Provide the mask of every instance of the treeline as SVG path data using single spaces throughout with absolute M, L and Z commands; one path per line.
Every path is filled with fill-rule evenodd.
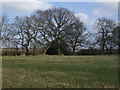
M 18 56 L 23 55 L 21 56 L 25 55 L 25 49 L 19 49 L 11 48 L 7 49 L 8 48 L 2 50 L 2 56 Z M 98 49 L 80 49 L 82 50 L 78 50 L 73 54 L 76 55 L 103 55 L 103 54 L 102 50 Z M 29 49 L 29 55 L 43 55 L 43 51 L 40 49 L 34 49 L 36 50 L 32 49 Z M 112 49 L 112 50 L 108 52 L 106 50 L 104 54 L 104 55 L 117 54 L 118 54 L 118 50 L 114 49 Z M 63 55 L 73 55 L 72 51 L 70 50 L 66 50 L 68 51 L 63 52 Z M 58 53 L 51 51 L 53 52 L 45 53 L 48 55 L 57 55 Z
M 120 26 L 118 26 L 116 22 L 111 19 L 105 18 L 98 18 L 94 24 L 94 29 L 97 31 L 94 34 L 90 32 L 88 32 L 87 28 L 84 23 L 84 21 L 81 21 L 79 17 L 76 17 L 75 13 L 65 8 L 51 8 L 53 9 L 43 10 L 38 10 L 28 17 L 29 16 L 19 17 L 17 15 L 13 21 L 9 21 L 8 17 L 4 15 L 2 17 L 0 24 L 2 28 L 0 29 L 1 33 L 0 37 L 1 43 L 1 48 L 7 48 L 2 50 L 3 51 L 3 55 L 22 55 L 20 54 L 30 55 L 47 54 L 54 55 L 58 55 L 62 54 L 66 55 L 79 54 L 77 55 L 97 54 L 114 54 L 119 53 L 120 45 L 120 39 L 119 34 Z M 81 50 L 81 48 L 83 48 L 86 50 Z

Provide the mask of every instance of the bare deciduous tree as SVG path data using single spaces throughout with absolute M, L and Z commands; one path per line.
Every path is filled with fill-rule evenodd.
M 11 31 L 11 28 L 8 17 L 4 15 L 2 17 L 1 15 L 0 25 L 1 29 L 0 27 L 0 35 L 1 45 L 4 45 L 5 43 L 5 42 L 9 41 L 9 37 L 11 33 L 10 29 Z
M 75 16 L 73 12 L 69 11 L 68 9 L 62 8 L 56 9 L 58 8 L 52 8 L 54 9 L 49 9 L 44 11 L 40 11 L 38 10 L 34 15 L 35 29 L 33 30 L 36 30 L 40 33 L 36 33 L 39 34 L 35 36 L 37 37 L 34 38 L 36 41 L 37 42 L 43 46 L 44 46 L 46 52 L 47 50 L 51 44 L 51 40 L 52 41 L 56 40 L 58 42 L 56 42 L 58 46 L 58 54 L 61 54 L 60 49 L 60 39 L 66 36 L 65 35 L 66 29 L 67 31 L 70 26 L 71 28 L 71 26 L 74 22 L 74 20 Z
M 28 17 L 22 17 L 24 18 L 20 17 L 17 16 L 14 21 L 13 25 L 14 35 L 13 34 L 14 38 L 14 43 L 18 43 L 16 44 L 23 46 L 21 47 L 25 48 L 25 55 L 28 55 L 29 53 L 29 46 L 32 39 L 32 37 L 34 34 L 34 32 L 32 32 L 31 27 L 31 19 Z
M 120 55 L 120 26 L 119 26 L 115 27 L 115 28 L 112 32 L 111 40 L 114 44 L 114 46 L 116 46 L 119 51 L 118 52 Z
M 65 41 L 66 41 L 68 45 L 72 50 L 73 56 L 75 53 L 76 48 L 81 46 L 82 48 L 84 44 L 85 44 L 86 40 L 87 33 L 85 33 L 86 29 L 86 28 L 83 23 L 83 22 L 79 20 L 80 19 L 76 17 L 75 20 L 75 22 L 71 25 L 70 29 L 69 27 L 67 31 L 66 30 L 66 34 Z
M 96 43 L 100 46 L 100 48 L 103 52 L 104 54 L 105 48 L 107 50 L 108 49 L 108 45 L 111 45 L 109 44 L 108 43 L 108 39 L 111 39 L 109 37 L 111 33 L 114 29 L 116 25 L 114 21 L 110 19 L 105 18 L 102 18 L 98 19 L 95 23 L 95 29 L 97 29 L 96 39 Z

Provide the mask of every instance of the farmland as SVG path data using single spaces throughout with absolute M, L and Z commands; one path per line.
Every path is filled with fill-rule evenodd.
M 39 56 L 3 56 L 2 59 L 2 87 L 5 88 L 115 88 L 119 86 L 117 86 L 118 80 L 118 56 L 116 55 L 106 55 L 86 56 L 62 56 L 64 55 L 59 56 L 55 55 L 51 56 L 47 55 L 41 55 Z

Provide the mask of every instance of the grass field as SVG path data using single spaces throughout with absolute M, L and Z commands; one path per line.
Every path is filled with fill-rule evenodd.
M 46 56 L 42 55 L 44 56 L 3 56 L 2 63 L 2 74 L 3 72 L 2 80 L 3 78 L 2 84 L 3 88 L 49 88 L 47 87 L 52 88 L 115 88 L 119 86 L 117 86 L 118 80 L 118 57 L 117 55 L 95 56 Z

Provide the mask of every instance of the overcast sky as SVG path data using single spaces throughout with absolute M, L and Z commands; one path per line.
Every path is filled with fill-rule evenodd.
M 104 17 L 110 18 L 116 21 L 118 20 L 118 4 L 117 0 L 104 0 L 104 2 L 100 0 L 67 0 L 67 2 L 63 1 L 64 0 L 59 0 L 59 3 L 58 0 L 45 0 L 43 0 L 47 2 L 40 1 L 42 0 L 3 0 L 1 4 L 0 2 L 0 6 L 2 6 L 2 8 L 0 8 L 0 14 L 4 14 L 8 16 L 8 17 L 12 19 L 16 16 L 24 16 L 28 15 L 27 16 L 31 15 L 31 13 L 32 13 L 38 9 L 43 10 L 55 7 L 62 7 L 67 8 L 72 11 L 76 13 L 74 14 L 79 17 L 87 26 L 91 31 L 92 29 L 91 27 L 94 22 L 97 18 Z M 48 3 L 47 1 L 49 1 Z M 63 2 L 60 2 L 61 1 Z M 82 2 L 83 1 L 85 2 Z M 102 2 L 99 2 L 100 1 Z

